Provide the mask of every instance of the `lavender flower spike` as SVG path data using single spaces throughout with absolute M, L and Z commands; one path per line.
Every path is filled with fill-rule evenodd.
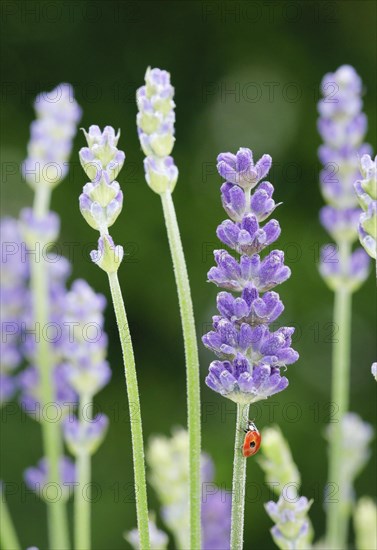
M 123 247 L 115 245 L 109 233 L 109 228 L 115 221 L 122 210 L 123 196 L 119 183 L 115 180 L 124 163 L 125 153 L 117 148 L 121 131 L 116 132 L 111 126 L 106 126 L 103 131 L 96 125 L 91 125 L 88 132 L 84 131 L 88 147 L 82 148 L 79 153 L 82 166 L 91 181 L 86 184 L 79 199 L 81 213 L 91 227 L 99 231 L 98 249 L 91 252 L 91 260 L 107 273 L 115 312 L 122 350 L 126 386 L 131 417 L 131 406 L 136 406 L 140 411 L 140 403 L 133 349 L 122 293 L 117 274 L 118 269 L 123 257 Z M 141 417 L 140 413 L 131 423 L 133 460 L 135 484 L 138 488 L 136 495 L 136 505 L 138 524 L 140 535 L 140 545 L 144 548 L 150 548 L 148 524 L 148 509 L 145 474 L 144 451 Z M 65 435 L 72 449 L 77 455 L 81 477 L 81 483 L 85 485 L 90 479 L 89 454 L 95 450 L 106 428 L 98 423 L 96 430 L 81 422 L 73 426 L 65 425 Z M 108 368 L 102 353 L 93 357 L 93 365 L 85 365 L 87 358 L 82 356 L 73 361 L 72 382 L 81 386 L 81 406 L 91 404 L 93 394 L 106 384 L 108 379 Z M 82 502 L 75 516 L 77 524 L 75 547 L 87 549 L 90 545 L 90 510 L 86 502 Z M 86 388 L 85 374 L 88 375 L 90 394 Z M 81 518 L 85 524 L 85 530 L 80 527 Z
M 219 359 L 211 363 L 206 380 L 207 386 L 221 395 L 237 403 L 237 423 L 234 449 L 231 536 L 230 547 L 235 550 L 241 550 L 243 546 L 243 532 L 246 474 L 246 460 L 240 452 L 243 443 L 240 427 L 248 416 L 250 405 L 284 390 L 288 385 L 287 377 L 281 375 L 281 369 L 297 361 L 298 353 L 291 347 L 294 328 L 284 326 L 272 332 L 269 327 L 285 309 L 278 294 L 272 289 L 290 277 L 290 270 L 284 263 L 284 253 L 275 249 L 261 258 L 260 253 L 268 246 L 275 242 L 280 234 L 280 225 L 275 219 L 262 224 L 277 206 L 272 198 L 273 186 L 268 181 L 262 181 L 269 171 L 273 160 L 267 154 L 255 163 L 251 149 L 240 148 L 236 154 L 226 153 L 219 155 L 217 167 L 220 175 L 227 180 L 221 188 L 223 206 L 230 218 L 219 225 L 217 235 L 222 242 L 241 256 L 238 261 L 225 250 L 215 250 L 214 255 L 217 266 L 210 269 L 208 279 L 219 287 L 231 291 L 241 293 L 241 297 L 235 297 L 228 292 L 219 292 L 217 306 L 220 315 L 213 316 L 213 330 L 203 336 L 202 340 L 205 346 L 213 351 Z
M 338 271 L 341 276 L 334 278 L 327 263 L 333 263 L 322 253 L 320 271 L 327 284 L 333 289 L 339 288 L 345 284 L 353 292 L 362 284 L 368 275 L 366 270 L 361 278 L 357 277 L 349 267 L 349 258 L 353 242 L 357 239 L 358 224 L 361 212 L 358 207 L 353 185 L 360 175 L 359 168 L 359 158 L 370 151 L 370 145 L 363 142 L 367 127 L 367 119 L 362 110 L 362 83 L 360 78 L 351 66 L 343 65 L 336 72 L 325 75 L 321 88 L 323 96 L 318 105 L 319 115 L 318 130 L 325 143 L 319 148 L 318 156 L 324 167 L 320 175 L 320 183 L 323 196 L 328 205 L 322 208 L 320 215 L 321 223 L 334 240 L 341 251 L 338 260 Z M 357 184 L 357 188 L 364 194 L 362 186 Z
M 327 205 L 321 210 L 320 217 L 321 222 L 336 244 L 322 247 L 319 271 L 325 282 L 334 293 L 334 323 L 339 329 L 339 337 L 333 347 L 332 362 L 332 390 L 331 401 L 338 403 L 338 422 L 334 427 L 333 434 L 329 442 L 329 481 L 336 486 L 341 487 L 341 464 L 345 460 L 340 451 L 341 441 L 341 426 L 348 407 L 350 378 L 352 295 L 368 277 L 370 258 L 362 247 L 353 251 L 353 245 L 358 237 L 358 228 L 361 211 L 358 205 L 358 199 L 355 193 L 354 182 L 360 179 L 359 162 L 360 157 L 366 159 L 371 150 L 370 146 L 364 142 L 367 129 L 367 117 L 362 111 L 362 81 L 354 68 L 348 65 L 344 65 L 323 78 L 321 89 L 323 96 L 318 105 L 319 116 L 318 129 L 324 143 L 318 150 L 319 158 L 324 167 L 320 175 L 320 184 L 322 193 Z M 326 542 L 329 547 L 346 547 L 348 518 L 340 499 L 338 503 L 329 503 L 327 509 L 327 527 Z M 358 182 L 357 187 L 361 204 L 364 208 L 368 199 L 362 185 Z M 373 217 L 372 210 L 369 219 L 365 219 L 367 229 L 370 230 Z M 366 235 L 362 233 L 362 244 L 370 245 L 364 239 Z M 363 233 L 366 229 L 361 227 Z
M 141 146 L 146 156 L 144 164 L 146 180 L 151 189 L 157 193 L 162 193 L 167 190 L 173 191 L 178 178 L 178 170 L 171 155 L 175 140 L 174 135 L 174 127 L 175 117 L 174 110 L 175 104 L 173 100 L 174 89 L 170 83 L 170 74 L 165 70 L 147 68 L 145 79 L 145 85 L 138 89 L 137 94 L 138 113 L 137 118 L 138 133 Z
M 221 188 L 224 207 L 233 219 L 221 222 L 216 234 L 226 245 L 242 255 L 239 262 L 224 250 L 215 251 L 216 267 L 211 268 L 207 278 L 220 287 L 241 293 L 241 297 L 235 298 L 229 292 L 219 292 L 217 305 L 220 315 L 213 317 L 213 331 L 203 336 L 203 344 L 217 354 L 220 360 L 211 363 L 206 382 L 211 389 L 238 403 L 247 404 L 257 402 L 285 389 L 288 384 L 287 378 L 280 375 L 280 368 L 293 363 L 299 358 L 297 352 L 291 348 L 291 340 L 294 329 L 283 327 L 271 333 L 268 326 L 279 317 L 284 308 L 278 294 L 269 290 L 284 281 L 290 276 L 290 270 L 284 263 L 284 255 L 280 250 L 274 250 L 261 259 L 259 253 L 277 239 L 281 228 L 276 220 L 269 221 L 262 227 L 261 223 L 276 207 L 272 198 L 273 186 L 268 182 L 262 182 L 251 197 L 246 179 L 256 185 L 261 178 L 266 176 L 272 162 L 270 155 L 265 155 L 254 166 L 252 151 L 243 147 L 235 156 L 228 153 L 219 155 L 218 170 L 223 177 L 230 175 L 230 180 Z
M 137 102 L 138 108 L 137 121 L 138 133 L 141 147 L 146 156 L 144 164 L 146 182 L 152 190 L 160 195 L 173 265 L 178 295 L 186 361 L 188 413 L 190 480 L 190 547 L 201 548 L 200 497 L 200 447 L 201 443 L 200 424 L 200 379 L 198 349 L 189 279 L 172 194 L 178 178 L 178 170 L 171 155 L 175 141 L 174 130 L 175 117 L 174 89 L 170 82 L 170 74 L 164 70 L 148 68 L 145 75 L 145 85 L 137 90 Z
M 68 160 L 72 147 L 72 141 L 76 133 L 76 126 L 81 117 L 81 109 L 74 98 L 72 86 L 63 82 L 50 92 L 43 92 L 37 96 L 34 106 L 38 118 L 31 124 L 31 138 L 28 145 L 28 156 L 22 167 L 24 178 L 31 187 L 35 188 L 39 185 L 44 185 L 51 188 L 55 187 L 68 174 Z
M 80 210 L 83 216 L 89 225 L 100 232 L 100 237 L 97 251 L 92 251 L 91 256 L 92 261 L 108 273 L 116 272 L 123 258 L 123 247 L 115 246 L 107 230 L 116 220 L 122 210 L 123 200 L 123 195 L 118 182 L 114 179 L 119 173 L 125 161 L 125 153 L 117 148 L 120 132 L 116 133 L 112 126 L 106 126 L 102 132 L 97 125 L 91 125 L 88 132 L 84 131 L 88 146 L 81 149 L 79 153 L 81 163 L 87 175 L 92 180 L 83 187 L 83 191 L 79 198 Z

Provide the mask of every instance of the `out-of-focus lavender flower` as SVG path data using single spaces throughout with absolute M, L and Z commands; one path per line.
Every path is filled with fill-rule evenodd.
M 227 292 L 220 292 L 217 299 L 217 306 L 220 316 L 213 316 L 213 330 L 203 336 L 203 343 L 221 359 L 211 363 L 206 382 L 211 389 L 236 402 L 247 404 L 264 399 L 287 388 L 288 380 L 280 375 L 280 368 L 298 361 L 298 353 L 291 348 L 293 328 L 285 327 L 270 332 L 269 325 L 278 318 L 284 308 L 278 294 L 270 289 L 290 278 L 290 270 L 284 263 L 284 253 L 274 249 L 262 259 L 258 253 L 274 242 L 280 234 L 280 226 L 276 220 L 269 221 L 262 227 L 261 222 L 265 220 L 277 206 L 272 198 L 273 186 L 268 182 L 262 181 L 252 196 L 250 192 L 269 171 L 272 161 L 270 155 L 265 155 L 255 164 L 250 149 L 241 148 L 236 155 L 229 153 L 218 155 L 218 170 L 221 176 L 229 179 L 221 188 L 223 206 L 232 219 L 221 222 L 216 234 L 222 242 L 241 255 L 239 262 L 225 250 L 215 250 L 214 255 L 217 266 L 211 268 L 208 274 L 208 280 L 225 289 L 242 293 L 238 298 Z
M 23 411 L 28 413 L 34 418 L 40 421 L 47 420 L 40 413 L 39 407 L 41 407 L 42 403 L 40 380 L 39 372 L 36 367 L 30 366 L 23 370 L 18 377 L 18 383 L 20 391 L 20 396 L 19 398 Z M 62 364 L 58 364 L 53 369 L 53 381 L 55 393 L 54 398 L 55 406 L 60 408 L 59 414 L 63 412 L 67 413 L 70 409 L 77 401 L 77 394 L 72 388 L 68 380 L 67 374 Z M 42 413 L 48 414 L 47 410 Z
M 300 486 L 301 478 L 300 473 L 293 459 L 291 451 L 287 441 L 278 427 L 270 427 L 262 429 L 262 438 L 263 444 L 261 448 L 262 454 L 256 459 L 264 472 L 266 477 L 266 481 L 274 492 L 280 496 L 286 489 L 297 494 Z
M 359 157 L 369 152 L 371 147 L 363 142 L 367 128 L 367 119 L 362 111 L 362 82 L 353 67 L 344 64 L 333 73 L 325 75 L 321 87 L 323 96 L 318 105 L 319 114 L 318 129 L 324 143 L 319 149 L 319 158 L 324 167 L 320 175 L 321 190 L 327 205 L 321 210 L 320 219 L 322 224 L 335 241 L 339 250 L 350 247 L 357 238 L 357 232 L 360 214 L 353 185 L 359 174 Z M 368 270 L 354 271 L 349 255 L 342 252 L 336 257 L 329 259 L 322 253 L 321 258 L 320 271 L 324 279 L 333 290 L 344 284 L 354 292 L 368 276 Z M 335 260 L 338 265 L 336 269 L 336 277 L 334 277 L 334 267 L 326 264 L 334 264 Z M 367 264 L 367 258 L 363 262 L 360 257 L 360 263 Z
M 369 550 L 373 548 L 377 548 L 377 506 L 373 499 L 369 497 L 363 497 L 358 500 L 354 510 L 354 526 L 357 550 Z
M 70 84 L 62 83 L 50 92 L 43 92 L 37 96 L 34 106 L 37 118 L 31 125 L 31 138 L 28 145 L 28 156 L 23 165 L 23 176 L 32 188 L 40 185 L 44 185 L 51 188 L 56 186 L 66 175 L 68 171 L 68 160 L 72 147 L 72 141 L 76 133 L 78 123 L 81 117 L 81 110 L 74 98 L 73 90 Z
M 369 155 L 363 155 L 360 161 L 361 168 L 361 172 L 363 179 L 356 181 L 354 186 L 360 205 L 363 210 L 360 216 L 360 222 L 358 228 L 360 241 L 369 256 L 376 259 L 377 255 L 377 156 L 373 161 Z
M 144 163 L 147 184 L 157 193 L 162 193 L 167 190 L 173 191 L 178 178 L 178 170 L 171 155 L 175 140 L 174 131 L 175 115 L 174 111 L 175 105 L 173 100 L 174 89 L 170 83 L 170 74 L 166 71 L 155 68 L 148 68 L 145 77 L 145 85 L 139 88 L 137 92 L 137 103 L 139 111 L 137 117 L 138 134 L 141 146 L 146 156 Z
M 100 232 L 100 239 L 98 245 L 98 250 L 91 252 L 91 260 L 108 273 L 116 272 L 123 257 L 123 248 L 115 245 L 108 233 L 108 229 L 116 220 L 122 209 L 123 201 L 123 195 L 118 182 L 114 181 L 123 166 L 125 159 L 125 153 L 117 148 L 118 141 L 120 136 L 120 131 L 116 134 L 114 128 L 106 126 L 102 132 L 97 125 L 91 125 L 88 132 L 84 131 L 88 146 L 81 149 L 79 154 L 81 163 L 90 181 L 83 187 L 83 191 L 79 198 L 80 211 L 89 225 Z
M 63 428 L 66 442 L 69 449 L 76 456 L 84 452 L 91 455 L 94 454 L 100 445 L 105 435 L 108 425 L 108 417 L 103 414 L 98 414 L 93 419 L 86 421 L 80 421 L 75 417 L 72 418 L 66 417 L 63 424 Z
M 203 550 L 222 550 L 230 548 L 231 512 L 231 494 L 219 488 L 215 484 L 211 483 L 208 494 L 205 495 L 202 500 L 202 534 L 203 532 L 202 547 Z
M 343 458 L 341 464 L 340 478 L 339 499 L 342 509 L 349 513 L 354 502 L 355 495 L 353 486 L 355 479 L 363 469 L 370 456 L 369 444 L 373 438 L 374 433 L 371 425 L 365 422 L 356 413 L 348 413 L 342 418 L 341 425 Z M 329 425 L 327 432 L 327 439 L 331 439 L 333 431 L 333 425 Z
M 155 522 L 154 517 L 150 513 L 149 524 L 149 528 L 150 544 L 151 550 L 166 550 L 169 540 L 167 534 L 163 531 L 158 528 Z M 124 532 L 124 537 L 135 550 L 140 550 L 140 539 L 138 529 L 134 529 L 130 531 L 125 533 Z
M 105 359 L 107 344 L 107 336 L 104 331 L 104 320 L 103 313 L 106 303 L 104 296 L 96 293 L 84 280 L 76 280 L 66 295 L 63 319 L 63 324 L 66 329 L 64 337 L 63 357 L 64 361 L 63 368 L 68 381 L 71 386 L 80 397 L 80 406 L 84 403 L 91 403 L 94 395 L 109 381 L 111 374 L 110 368 Z M 65 439 L 70 450 L 76 456 L 83 454 L 93 454 L 102 442 L 108 425 L 108 418 L 103 413 L 91 419 L 91 411 L 82 411 L 80 420 L 75 417 L 66 417 L 63 424 L 63 428 Z
M 5 218 L 0 221 L 1 249 L 1 277 L 0 294 L 1 316 L 1 328 L 2 336 L 0 346 L 0 405 L 12 397 L 16 388 L 16 380 L 13 374 L 20 364 L 22 359 L 20 348 L 20 340 L 22 324 L 27 293 L 26 283 L 29 273 L 29 267 L 23 256 L 25 251 L 22 247 L 22 242 L 18 222 L 12 218 Z
M 104 296 L 95 293 L 85 280 L 76 280 L 72 285 L 70 291 L 66 293 L 63 319 L 64 333 L 63 360 L 64 370 L 68 380 L 74 390 L 80 395 L 94 396 L 109 381 L 111 374 L 110 367 L 105 360 L 107 345 L 107 336 L 103 329 L 104 323 L 103 313 L 106 303 Z
M 358 248 L 350 255 L 346 266 L 344 266 L 339 252 L 334 245 L 327 245 L 321 248 L 321 257 L 320 272 L 330 288 L 334 291 L 341 286 L 348 289 L 352 292 L 356 291 L 368 277 L 370 264 L 369 258 L 361 248 Z
M 170 438 L 160 436 L 152 438 L 147 451 L 147 461 L 151 472 L 149 480 L 156 492 L 162 505 L 162 515 L 164 522 L 174 535 L 178 548 L 189 548 L 189 464 L 188 457 L 189 441 L 187 432 L 182 429 L 177 429 Z M 213 483 L 214 471 L 213 463 L 207 455 L 203 453 L 201 467 L 202 489 L 202 548 L 206 550 L 222 550 L 230 547 L 230 530 L 231 502 L 230 493 L 222 490 Z
M 265 506 L 266 511 L 275 524 L 271 531 L 272 536 L 276 544 L 280 549 L 285 550 L 295 549 L 296 550 L 308 550 L 311 546 L 311 540 L 313 535 L 308 513 L 313 501 L 309 501 L 306 497 L 295 498 L 292 502 L 281 496 L 277 503 L 270 501 Z
M 48 478 L 48 464 L 45 457 L 38 462 L 36 467 L 30 467 L 25 470 L 24 475 L 25 484 L 42 499 L 48 500 Z M 61 482 L 60 488 L 60 498 L 67 500 L 74 485 L 76 480 L 75 466 L 71 459 L 65 456 L 61 456 L 59 463 L 59 470 Z M 57 491 L 55 487 L 53 491 Z

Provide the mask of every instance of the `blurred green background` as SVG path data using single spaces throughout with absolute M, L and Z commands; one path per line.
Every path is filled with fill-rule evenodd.
M 324 533 L 325 519 L 322 497 L 327 471 L 327 448 L 322 434 L 330 416 L 330 382 L 332 295 L 317 273 L 318 248 L 330 239 L 318 223 L 318 210 L 323 204 L 318 185 L 319 165 L 316 152 L 320 142 L 316 129 L 318 89 L 322 76 L 345 63 L 353 64 L 365 83 L 365 111 L 370 119 L 367 140 L 376 148 L 376 47 L 376 5 L 373 1 L 279 2 L 168 1 L 164 2 L 2 1 L 3 82 L 2 89 L 2 214 L 16 215 L 33 197 L 18 170 L 8 169 L 25 158 L 35 94 L 64 82 L 71 82 L 83 111 L 82 126 L 109 124 L 121 129 L 120 147 L 127 153 L 126 165 L 118 178 L 125 195 L 123 212 L 112 230 L 115 242 L 125 246 L 128 255 L 119 272 L 130 322 L 138 367 L 145 437 L 158 433 L 168 434 L 174 425 L 185 425 L 186 413 L 184 356 L 177 299 L 159 197 L 146 186 L 136 128 L 135 90 L 142 84 L 147 65 L 170 70 L 176 91 L 176 143 L 173 155 L 181 173 L 174 195 L 192 287 L 198 336 L 205 332 L 215 311 L 216 287 L 206 284 L 206 274 L 212 263 L 212 250 L 219 247 L 215 234 L 216 225 L 225 218 L 219 199 L 220 178 L 215 171 L 216 155 L 223 151 L 236 151 L 240 146 L 251 147 L 257 157 L 268 151 L 275 162 L 269 179 L 275 186 L 275 199 L 284 203 L 277 213 L 283 232 L 278 244 L 285 251 L 293 277 L 279 289 L 286 308 L 282 321 L 297 326 L 296 347 L 301 355 L 298 363 L 288 369 L 289 389 L 251 410 L 259 428 L 277 422 L 288 439 L 302 475 L 302 494 L 316 499 L 311 512 L 317 539 Z M 113 312 L 108 306 L 106 316 L 113 381 L 97 398 L 98 408 L 110 415 L 111 423 L 107 439 L 94 458 L 93 478 L 99 493 L 93 507 L 93 548 L 102 549 L 126 548 L 121 532 L 136 526 L 135 508 L 129 486 L 132 481 L 130 432 L 120 350 Z M 41 428 L 10 404 L 2 416 L 2 478 L 18 485 L 8 500 L 23 546 L 47 547 L 44 505 L 21 489 L 22 471 L 41 457 Z M 86 257 L 98 235 L 83 221 L 78 209 L 78 197 L 86 178 L 76 159 L 85 139 L 80 132 L 76 137 L 70 176 L 53 192 L 52 208 L 63 218 L 60 245 L 65 256 L 75 246 L 72 278 L 83 278 L 108 297 L 107 277 Z M 369 368 L 375 357 L 375 286 L 372 276 L 353 299 L 351 409 L 376 425 L 376 390 Z M 203 385 L 208 366 L 213 357 L 200 343 L 203 423 L 203 449 L 210 453 L 216 465 L 216 482 L 230 489 L 235 415 L 234 406 Z M 269 497 L 260 469 L 251 458 L 248 463 L 249 486 L 246 511 L 245 548 L 272 548 L 271 523 L 262 506 Z M 357 495 L 376 494 L 375 451 L 369 465 L 356 482 Z M 151 510 L 159 507 L 152 489 L 148 490 Z

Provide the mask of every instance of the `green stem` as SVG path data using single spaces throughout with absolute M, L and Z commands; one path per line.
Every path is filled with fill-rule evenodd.
M 244 517 L 245 499 L 246 469 L 246 459 L 242 453 L 242 447 L 244 439 L 244 433 L 242 429 L 248 418 L 250 404 L 237 404 L 237 417 L 235 435 L 235 443 L 233 469 L 232 496 L 231 527 L 231 542 L 230 546 L 231 550 L 242 550 L 243 546 Z
M 0 535 L 0 539 L 1 547 L 5 550 L 21 550 L 21 548 L 16 532 L 4 495 L 2 489 L 2 483 L 0 483 L 0 522 L 1 526 Z
M 189 444 L 190 492 L 190 549 L 201 549 L 201 533 L 200 462 L 201 437 L 200 426 L 200 380 L 198 350 L 189 280 L 183 250 L 179 229 L 171 193 L 168 191 L 161 194 L 162 203 L 178 293 L 185 351 L 187 384 L 188 420 Z
M 344 493 L 342 485 L 342 461 L 343 457 L 342 440 L 342 421 L 349 408 L 350 378 L 351 333 L 352 293 L 344 286 L 336 290 L 335 294 L 333 319 L 334 325 L 338 328 L 337 339 L 333 345 L 332 374 L 332 394 L 331 401 L 337 408 L 338 422 L 333 423 L 331 437 L 329 443 L 329 481 L 337 492 L 337 502 L 328 502 L 327 523 L 327 543 L 331 549 L 346 549 L 347 534 L 348 513 L 349 504 L 344 501 Z M 347 266 L 351 251 L 349 243 L 341 243 L 339 247 L 340 259 L 343 266 Z
M 74 520 L 75 546 L 76 550 L 89 550 L 91 545 L 91 484 L 91 456 L 87 450 L 83 449 L 78 455 L 76 459 L 77 478 L 78 484 L 75 489 L 74 510 Z M 82 395 L 80 399 L 79 410 L 79 418 L 80 422 L 89 422 L 92 417 L 92 395 Z M 85 409 L 85 417 L 83 413 Z
M 44 331 L 49 321 L 49 303 L 48 290 L 49 286 L 47 264 L 41 252 L 37 250 L 35 254 L 30 254 L 31 276 L 30 284 L 33 298 L 34 318 L 37 338 L 36 353 L 36 364 L 39 370 L 41 389 L 41 402 L 44 409 L 49 403 L 55 403 L 53 376 L 54 358 L 49 342 L 44 336 Z M 63 453 L 63 444 L 61 430 L 59 423 L 45 419 L 42 414 L 41 422 L 44 451 L 48 466 L 48 482 L 60 488 L 59 460 Z M 48 526 L 50 546 L 51 550 L 65 550 L 69 548 L 68 522 L 65 503 L 62 498 L 52 502 L 47 501 Z M 40 218 L 48 213 L 50 192 L 43 185 L 36 188 L 34 203 L 34 215 Z
M 129 407 L 131 430 L 135 485 L 137 518 L 140 541 L 140 549 L 145 550 L 150 549 L 148 509 L 145 470 L 144 449 L 140 403 L 136 371 L 133 348 L 127 318 L 117 272 L 108 273 L 111 292 L 118 328 L 123 355 L 125 376 Z

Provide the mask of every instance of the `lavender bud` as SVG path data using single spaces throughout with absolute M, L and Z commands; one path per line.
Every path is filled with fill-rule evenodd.
M 171 192 L 174 190 L 178 177 L 178 170 L 174 163 L 173 158 L 169 156 L 165 158 L 161 159 L 149 156 L 144 159 L 144 165 L 146 177 L 146 180 L 151 189 L 157 193 L 161 193 L 167 190 Z
M 99 238 L 98 243 L 98 249 L 91 252 L 90 256 L 93 262 L 97 264 L 102 269 L 108 273 L 112 273 L 117 271 L 122 260 L 124 254 L 123 247 L 119 245 L 115 245 L 112 239 L 109 235 L 105 234 Z

